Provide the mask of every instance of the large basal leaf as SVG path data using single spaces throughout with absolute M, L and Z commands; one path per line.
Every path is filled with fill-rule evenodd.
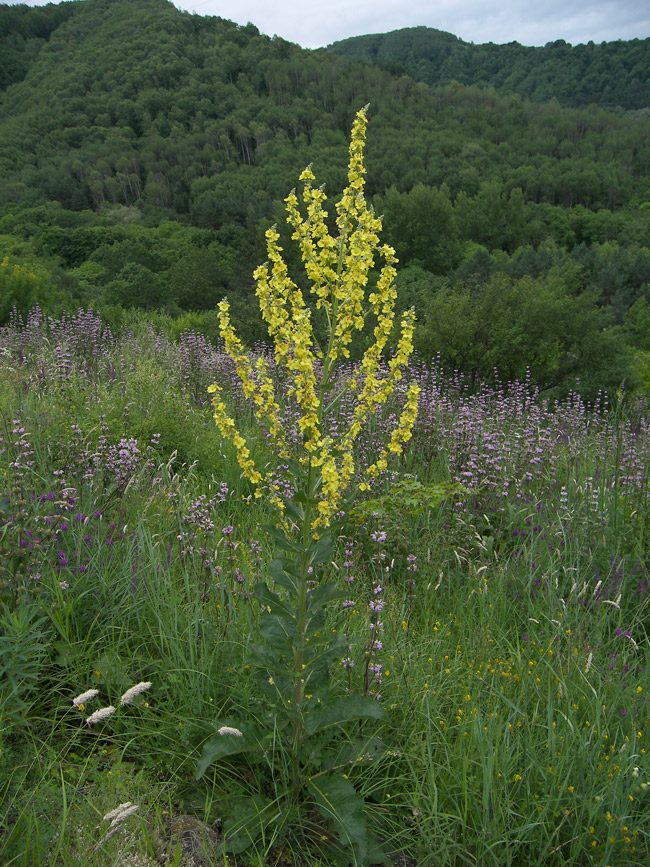
M 352 694 L 339 699 L 326 708 L 320 707 L 314 710 L 304 722 L 307 734 L 311 735 L 326 727 L 344 724 L 352 720 L 367 718 L 380 719 L 383 715 L 383 709 L 375 698 L 358 694 Z
M 276 803 L 271 801 L 259 793 L 242 802 L 238 803 L 224 823 L 223 829 L 224 849 L 232 854 L 239 854 L 251 846 L 261 835 L 267 826 L 281 817 L 281 812 Z
M 230 726 L 241 731 L 241 736 L 228 734 L 215 736 L 204 744 L 202 754 L 198 761 L 195 776 L 196 781 L 201 779 L 208 767 L 218 759 L 261 749 L 261 745 L 264 738 L 269 733 L 259 725 L 247 723 L 238 727 L 234 725 Z
M 321 775 L 310 780 L 308 784 L 310 792 L 322 816 L 332 823 L 339 835 L 340 843 L 354 853 L 353 863 L 360 866 L 367 864 L 368 841 L 363 799 L 358 795 L 350 781 L 340 776 L 331 776 Z
M 322 761 L 320 766 L 323 771 L 369 765 L 381 759 L 386 751 L 386 744 L 374 735 L 368 735 L 367 737 L 357 738 L 351 741 L 342 741 L 333 743 L 325 750 L 321 754 Z M 318 737 L 314 741 L 319 742 Z

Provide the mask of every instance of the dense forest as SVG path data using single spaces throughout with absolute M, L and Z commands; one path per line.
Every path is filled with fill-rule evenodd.
M 116 328 L 133 306 L 173 316 L 175 330 L 190 326 L 215 336 L 214 304 L 228 294 L 241 335 L 250 343 L 266 336 L 251 315 L 252 269 L 264 259 L 263 231 L 278 222 L 290 264 L 298 263 L 283 222 L 283 201 L 308 163 L 331 198 L 344 186 L 348 135 L 355 110 L 370 103 L 366 191 L 384 220 L 384 239 L 395 247 L 400 261 L 397 287 L 400 307 L 415 306 L 418 317 L 417 347 L 422 356 L 440 355 L 444 368 L 464 372 L 469 382 L 532 377 L 547 394 L 560 394 L 577 387 L 588 397 L 603 389 L 650 390 L 650 131 L 647 41 L 572 47 L 557 43 L 538 50 L 515 45 L 469 46 L 454 37 L 420 28 L 312 51 L 222 19 L 181 12 L 166 0 L 78 0 L 39 8 L 0 5 L 0 324 L 38 303 L 49 313 L 91 304 Z M 437 81 L 416 81 L 437 66 Z
M 379 65 L 397 74 L 405 73 L 432 86 L 457 82 L 467 85 L 491 86 L 502 94 L 515 94 L 535 102 L 545 102 L 555 98 L 564 106 L 582 107 L 594 104 L 606 107 L 650 111 L 650 39 L 582 44 L 573 46 L 560 39 L 540 47 L 524 46 L 514 41 L 505 45 L 467 43 L 449 33 L 426 27 L 413 27 L 390 32 L 349 38 L 332 44 L 328 50 L 353 60 L 360 60 Z

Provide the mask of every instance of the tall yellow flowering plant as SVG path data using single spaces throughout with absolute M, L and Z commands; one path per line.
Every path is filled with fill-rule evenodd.
M 394 325 L 396 293 L 394 286 L 396 256 L 390 245 L 380 245 L 378 234 L 383 224 L 365 200 L 363 155 L 366 127 L 366 108 L 357 113 L 352 130 L 347 188 L 336 207 L 338 235 L 334 238 L 327 229 L 324 191 L 314 186 L 315 176 L 309 167 L 301 175 L 306 216 L 302 214 L 295 190 L 285 199 L 292 238 L 298 243 L 317 309 L 324 310 L 328 325 L 327 345 L 320 349 L 314 338 L 310 310 L 300 289 L 290 278 L 275 227 L 266 232 L 268 261 L 254 272 L 261 313 L 274 343 L 276 364 L 286 369 L 292 383 L 289 394 L 295 398 L 302 413 L 298 423 L 303 437 L 301 454 L 297 456 L 305 481 L 307 528 L 314 534 L 327 527 L 360 468 L 355 466 L 354 444 L 369 416 L 377 412 L 393 392 L 413 349 L 414 311 L 404 314 L 398 347 L 385 372 L 380 372 L 382 355 Z M 273 386 L 264 358 L 251 362 L 231 324 L 227 300 L 219 303 L 220 332 L 241 381 L 245 397 L 253 401 L 257 419 L 267 427 L 279 455 L 286 458 L 291 454 Z M 357 398 L 350 427 L 336 440 L 326 434 L 324 423 L 328 410 L 328 392 L 338 359 L 348 358 L 353 332 L 363 330 L 369 313 L 375 314 L 374 343 L 365 351 L 357 372 L 346 381 Z M 209 386 L 215 421 L 223 436 L 234 445 L 243 474 L 261 490 L 266 482 L 275 502 L 283 508 L 270 483 L 256 467 L 246 441 L 227 412 L 218 383 Z M 386 469 L 390 454 L 401 454 L 403 446 L 410 438 L 417 413 L 418 386 L 411 384 L 400 420 L 374 463 L 364 469 L 366 478 Z M 378 252 L 384 263 L 374 291 L 365 298 L 369 273 Z M 365 478 L 358 483 L 362 490 L 368 486 Z
M 255 486 L 258 497 L 265 491 L 283 515 L 279 527 L 271 528 L 281 553 L 270 568 L 275 589 L 262 582 L 254 590 L 263 607 L 262 643 L 254 649 L 253 662 L 259 674 L 259 683 L 273 709 L 274 726 L 267 732 L 242 725 L 239 738 L 216 738 L 207 743 L 198 769 L 199 777 L 216 758 L 263 747 L 270 736 L 275 744 L 280 730 L 289 756 L 285 795 L 294 807 L 303 802 L 305 792 L 340 832 L 341 842 L 354 850 L 355 863 L 365 863 L 369 857 L 361 800 L 346 777 L 333 775 L 313 757 L 326 755 L 324 748 L 314 749 L 315 737 L 328 742 L 349 720 L 382 715 L 377 700 L 364 695 L 330 696 L 329 668 L 346 650 L 345 637 L 324 629 L 327 605 L 342 596 L 334 584 L 318 583 L 318 566 L 330 560 L 331 526 L 344 498 L 369 486 L 370 479 L 386 469 L 391 455 L 399 455 L 411 436 L 417 413 L 418 387 L 410 384 L 399 420 L 372 464 L 362 467 L 355 461 L 355 442 L 368 421 L 392 395 L 413 350 L 414 312 L 404 314 L 397 349 L 384 367 L 381 359 L 395 323 L 395 251 L 378 240 L 382 223 L 365 200 L 363 153 L 367 123 L 365 107 L 357 113 L 352 129 L 347 186 L 336 208 L 336 236 L 332 236 L 327 228 L 326 196 L 309 167 L 300 175 L 302 206 L 294 190 L 286 199 L 287 220 L 298 243 L 317 309 L 323 311 L 327 327 L 322 347 L 315 340 L 310 309 L 300 288 L 291 280 L 275 226 L 266 232 L 268 261 L 254 272 L 261 313 L 274 344 L 276 366 L 287 371 L 291 396 L 299 408 L 300 445 L 296 448 L 283 423 L 281 410 L 266 360 L 252 361 L 233 329 L 226 299 L 219 304 L 220 333 L 239 377 L 245 397 L 252 402 L 257 420 L 269 433 L 276 452 L 289 467 L 295 493 L 291 499 L 280 496 L 271 475 L 255 464 L 248 443 L 228 413 L 219 384 L 209 386 L 215 421 L 223 437 L 233 444 L 242 473 Z M 331 395 L 338 362 L 349 357 L 354 332 L 363 330 L 370 315 L 374 324 L 374 339 L 343 386 L 356 395 L 347 430 L 333 438 L 328 432 L 327 419 L 337 406 Z M 378 255 L 383 264 L 374 288 L 366 297 L 370 272 Z

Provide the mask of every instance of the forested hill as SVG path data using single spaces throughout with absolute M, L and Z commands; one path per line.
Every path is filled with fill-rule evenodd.
M 261 35 L 252 24 L 242 28 L 225 20 L 182 13 L 166 0 L 86 0 L 68 5 L 76 10 L 58 25 L 31 58 L 26 76 L 6 89 L 0 109 L 0 202 L 56 200 L 70 209 L 99 208 L 106 203 L 163 207 L 209 226 L 271 214 L 271 203 L 286 194 L 301 166 L 313 161 L 323 180 L 336 190 L 344 178 L 346 137 L 354 111 L 369 101 L 373 126 L 368 158 L 370 194 L 381 193 L 393 186 L 408 193 L 417 183 L 448 186 L 451 196 L 476 194 L 483 182 L 496 182 L 506 194 L 520 187 L 526 200 L 570 207 L 581 204 L 590 209 L 620 207 L 642 189 L 650 163 L 647 120 L 594 110 L 563 111 L 555 100 L 541 107 L 477 87 L 431 87 L 324 52 L 309 52 L 287 42 Z M 0 17 L 12 12 L 12 7 L 0 7 Z
M 573 46 L 560 39 L 540 47 L 528 47 L 515 42 L 504 44 L 481 44 L 467 43 L 449 33 L 422 26 L 350 38 L 331 44 L 328 50 L 341 56 L 378 65 L 395 73 L 405 73 L 430 85 L 444 85 L 456 81 L 463 84 L 494 88 L 501 94 L 517 94 L 536 103 L 556 98 L 563 106 L 582 107 L 593 104 L 630 110 L 650 109 L 650 39 L 581 44 Z
M 643 112 L 563 108 L 555 98 L 541 105 L 485 87 L 455 83 L 436 87 L 323 50 L 312 51 L 222 19 L 182 13 L 166 0 L 82 0 L 35 9 L 0 5 L 0 67 L 9 83 L 0 95 L 0 326 L 15 305 L 23 311 L 36 300 L 50 310 L 89 302 L 117 320 L 125 308 L 163 309 L 174 316 L 189 310 L 203 328 L 216 301 L 228 293 L 245 337 L 249 342 L 264 336 L 251 316 L 252 270 L 264 258 L 263 231 L 283 217 L 282 201 L 307 163 L 332 197 L 345 183 L 348 134 L 356 110 L 370 102 L 366 191 L 384 218 L 384 239 L 395 246 L 400 260 L 399 304 L 416 306 L 419 318 L 418 346 L 424 354 L 442 353 L 444 363 L 472 377 L 525 376 L 528 367 L 543 388 L 569 387 L 579 376 L 584 388 L 611 387 L 629 376 L 629 347 L 645 352 L 650 320 L 650 118 Z
M 7 86 L 24 78 L 31 63 L 42 47 L 49 39 L 52 32 L 78 10 L 78 3 L 70 2 L 63 2 L 58 4 L 49 3 L 45 6 L 32 8 L 24 4 L 9 6 L 4 4 L 0 6 L 0 91 L 4 90 Z

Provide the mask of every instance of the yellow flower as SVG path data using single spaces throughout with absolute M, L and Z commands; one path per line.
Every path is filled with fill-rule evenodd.
M 292 191 L 285 200 L 288 223 L 299 249 L 317 309 L 323 310 L 328 323 L 327 344 L 319 348 L 312 329 L 311 312 L 298 285 L 290 278 L 275 225 L 266 231 L 267 262 L 253 272 L 260 311 L 274 345 L 275 363 L 289 375 L 288 396 L 299 405 L 298 428 L 303 438 L 293 455 L 281 421 L 282 415 L 265 360 L 252 363 L 231 325 L 227 300 L 219 302 L 219 328 L 227 352 L 232 359 L 246 399 L 254 402 L 256 419 L 269 432 L 277 454 L 283 458 L 297 457 L 294 473 L 305 472 L 305 479 L 294 479 L 298 488 L 305 483 L 311 502 L 306 508 L 314 536 L 330 523 L 357 472 L 354 455 L 355 443 L 370 416 L 375 415 L 392 395 L 413 350 L 414 312 L 403 315 L 399 340 L 394 356 L 381 373 L 381 358 L 393 329 L 397 294 L 394 285 L 397 260 L 393 248 L 379 243 L 382 222 L 365 200 L 363 158 L 367 120 L 365 107 L 355 115 L 349 151 L 348 183 L 336 208 L 336 236 L 329 234 L 325 191 L 315 185 L 315 176 L 310 166 L 301 173 L 301 196 Z M 349 426 L 335 441 L 325 433 L 332 378 L 336 360 L 349 357 L 353 333 L 362 330 L 369 315 L 374 319 L 373 340 L 347 385 L 356 398 Z M 215 421 L 223 437 L 231 442 L 244 475 L 256 485 L 264 481 L 251 458 L 249 446 L 228 413 L 217 382 L 209 387 Z M 366 469 L 366 476 L 375 476 L 387 470 L 389 457 L 401 454 L 412 433 L 417 414 L 419 389 L 411 384 L 398 423 L 374 463 Z M 375 289 L 365 298 L 369 275 L 377 257 L 383 262 Z M 270 500 L 281 510 L 285 508 L 270 478 L 267 483 Z M 362 480 L 358 489 L 367 490 L 369 486 Z

